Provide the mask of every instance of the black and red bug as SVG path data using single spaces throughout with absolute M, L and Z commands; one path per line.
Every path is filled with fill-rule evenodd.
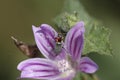
M 61 52 L 62 47 L 63 37 L 61 33 L 60 32 L 56 38 L 55 36 L 55 40 L 56 44 L 54 50 L 55 53 L 58 54 Z

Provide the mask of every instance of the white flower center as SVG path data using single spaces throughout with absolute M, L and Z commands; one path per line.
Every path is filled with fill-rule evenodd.
M 59 61 L 58 62 L 58 67 L 60 72 L 62 72 L 62 76 L 65 77 L 65 76 L 69 76 L 70 74 L 75 72 L 73 68 L 72 68 L 70 63 L 66 60 L 61 60 Z

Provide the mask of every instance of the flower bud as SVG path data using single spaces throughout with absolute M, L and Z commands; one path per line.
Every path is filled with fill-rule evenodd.
M 23 52 L 23 54 L 30 58 L 40 57 L 39 53 L 40 55 L 40 52 L 36 45 L 33 45 L 27 44 L 23 42 L 18 40 L 12 36 L 11 38 L 13 39 L 14 43 L 18 49 L 22 52 Z

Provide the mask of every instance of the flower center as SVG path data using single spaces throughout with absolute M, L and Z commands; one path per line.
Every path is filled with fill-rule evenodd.
M 62 60 L 58 61 L 58 67 L 60 72 L 62 72 L 62 75 L 63 77 L 68 76 L 72 73 L 74 73 L 74 69 L 72 68 L 70 63 L 66 60 Z

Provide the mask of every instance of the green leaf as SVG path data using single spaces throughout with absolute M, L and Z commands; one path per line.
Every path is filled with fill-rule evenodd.
M 88 15 L 84 10 L 83 6 L 82 5 L 79 1 L 80 0 L 65 0 L 64 6 L 62 11 L 60 15 L 57 16 L 54 20 L 55 24 L 61 29 L 65 32 L 68 32 L 71 27 L 77 22 L 81 20 L 83 21 L 88 20 L 90 19 Z
M 96 53 L 108 55 L 112 55 L 112 49 L 110 43 L 110 38 L 111 30 L 107 28 L 100 24 L 96 23 L 95 24 L 95 20 L 93 24 L 91 21 L 91 25 L 87 25 L 85 26 L 86 30 L 85 35 L 85 39 L 84 43 L 85 41 L 84 47 L 83 54 L 94 53 Z
M 57 28 L 60 28 L 62 31 L 67 33 L 72 26 L 77 22 L 80 20 L 75 16 L 77 15 L 73 14 L 70 14 L 66 12 L 65 12 L 61 14 L 54 19 L 55 24 L 59 27 Z
M 63 11 L 60 15 L 55 18 L 55 22 L 56 24 L 62 31 L 67 33 L 71 27 L 73 27 L 76 23 L 77 22 L 82 20 L 83 22 L 84 20 L 85 26 L 85 31 L 86 29 L 85 35 L 85 39 L 84 43 L 85 42 L 83 51 L 83 55 L 85 55 L 89 53 L 96 53 L 108 55 L 112 55 L 112 50 L 109 38 L 110 38 L 111 30 L 106 27 L 102 25 L 94 19 L 89 16 L 82 5 L 79 0 L 65 0 L 65 4 L 63 10 Z
M 89 17 L 83 6 L 80 2 L 79 0 L 65 0 L 64 9 L 63 7 L 63 12 L 66 12 L 70 14 L 76 13 L 76 17 L 79 18 L 79 19 L 84 21 L 85 20 L 89 20 Z

